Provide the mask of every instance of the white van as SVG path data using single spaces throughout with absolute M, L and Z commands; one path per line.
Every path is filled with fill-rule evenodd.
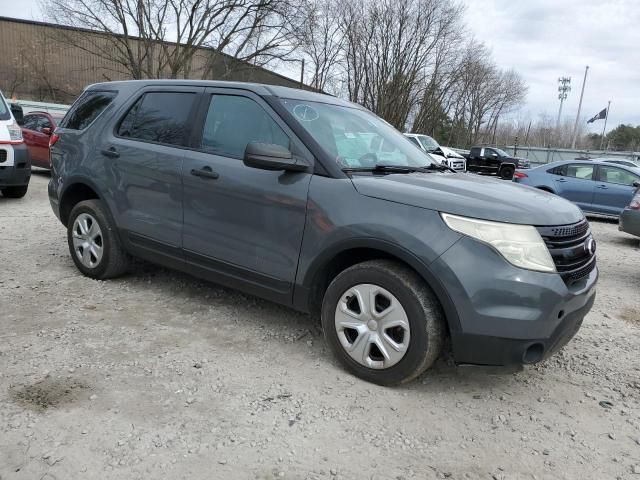
M 31 174 L 31 165 L 29 153 L 23 139 L 21 129 L 15 118 L 9 105 L 0 91 L 0 191 L 4 197 L 11 198 L 22 198 L 27 192 L 28 186 Z

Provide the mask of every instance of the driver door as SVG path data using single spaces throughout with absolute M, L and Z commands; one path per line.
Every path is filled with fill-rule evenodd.
M 183 171 L 184 199 L 184 222 L 182 243 L 187 264 L 200 275 L 215 281 L 223 277 L 226 284 L 281 302 L 290 302 L 306 216 L 307 197 L 312 171 L 298 172 L 271 171 L 248 167 L 242 162 L 247 143 L 256 142 L 281 145 L 313 164 L 313 158 L 284 123 L 261 98 L 246 91 L 210 88 L 206 90 L 199 112 L 191 149 L 186 155 Z

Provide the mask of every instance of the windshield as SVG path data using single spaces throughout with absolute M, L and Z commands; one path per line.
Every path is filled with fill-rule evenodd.
M 434 163 L 429 155 L 412 144 L 404 135 L 370 112 L 354 108 L 300 100 L 283 99 L 282 103 L 299 123 L 319 144 L 330 158 L 334 159 L 341 168 L 372 168 L 378 165 L 390 165 L 408 167 L 423 167 Z
M 498 148 L 493 147 L 493 149 L 499 154 L 497 155 L 507 157 L 510 155 L 508 154 L 502 150 Z
M 4 100 L 2 93 L 0 91 L 0 120 L 8 120 L 11 118 L 10 111 L 5 101 Z
M 420 135 L 419 138 L 424 147 L 429 151 L 434 150 L 440 147 L 438 143 L 432 138 L 428 136 L 424 135 Z

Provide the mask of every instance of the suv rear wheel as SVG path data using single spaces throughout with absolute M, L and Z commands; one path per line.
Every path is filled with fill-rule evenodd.
M 102 203 L 98 200 L 85 200 L 74 206 L 69 217 L 67 234 L 69 247 L 72 258 L 77 268 L 86 276 L 97 279 L 104 279 L 111 278 L 121 275 L 127 271 L 129 264 L 129 257 L 122 248 L 114 229 L 109 221 Z
M 432 365 L 441 353 L 445 331 L 443 314 L 439 303 L 430 289 L 414 271 L 399 263 L 387 260 L 374 260 L 355 265 L 340 273 L 330 284 L 325 294 L 322 307 L 322 323 L 325 337 L 331 349 L 346 369 L 361 378 L 382 385 L 392 385 L 410 381 Z
M 21 198 L 25 196 L 28 190 L 28 185 L 23 186 L 4 187 L 1 191 L 3 196 L 7 198 Z
M 507 166 L 503 166 L 500 170 L 500 174 L 501 178 L 507 180 L 511 180 L 513 177 L 515 170 L 514 166 L 508 165 Z

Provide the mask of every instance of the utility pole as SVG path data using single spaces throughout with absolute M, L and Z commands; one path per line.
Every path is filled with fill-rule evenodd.
M 559 135 L 560 122 L 563 104 L 564 100 L 568 97 L 568 93 L 571 89 L 570 85 L 571 81 L 571 77 L 560 77 L 558 80 L 558 98 L 560 101 L 558 116 L 556 126 L 556 131 Z
M 608 101 L 608 105 L 606 113 L 605 120 L 602 133 L 601 139 L 600 150 L 604 149 L 603 148 L 604 141 L 606 128 L 611 101 Z
M 579 121 L 580 117 L 583 98 L 586 81 L 589 68 L 589 66 L 586 66 L 581 91 L 578 109 L 574 126 L 573 133 L 572 144 L 571 149 L 575 149 L 576 145 L 578 126 Z
M 305 65 L 305 61 L 304 57 L 301 61 L 301 68 L 300 85 L 301 90 L 304 86 L 304 75 Z

